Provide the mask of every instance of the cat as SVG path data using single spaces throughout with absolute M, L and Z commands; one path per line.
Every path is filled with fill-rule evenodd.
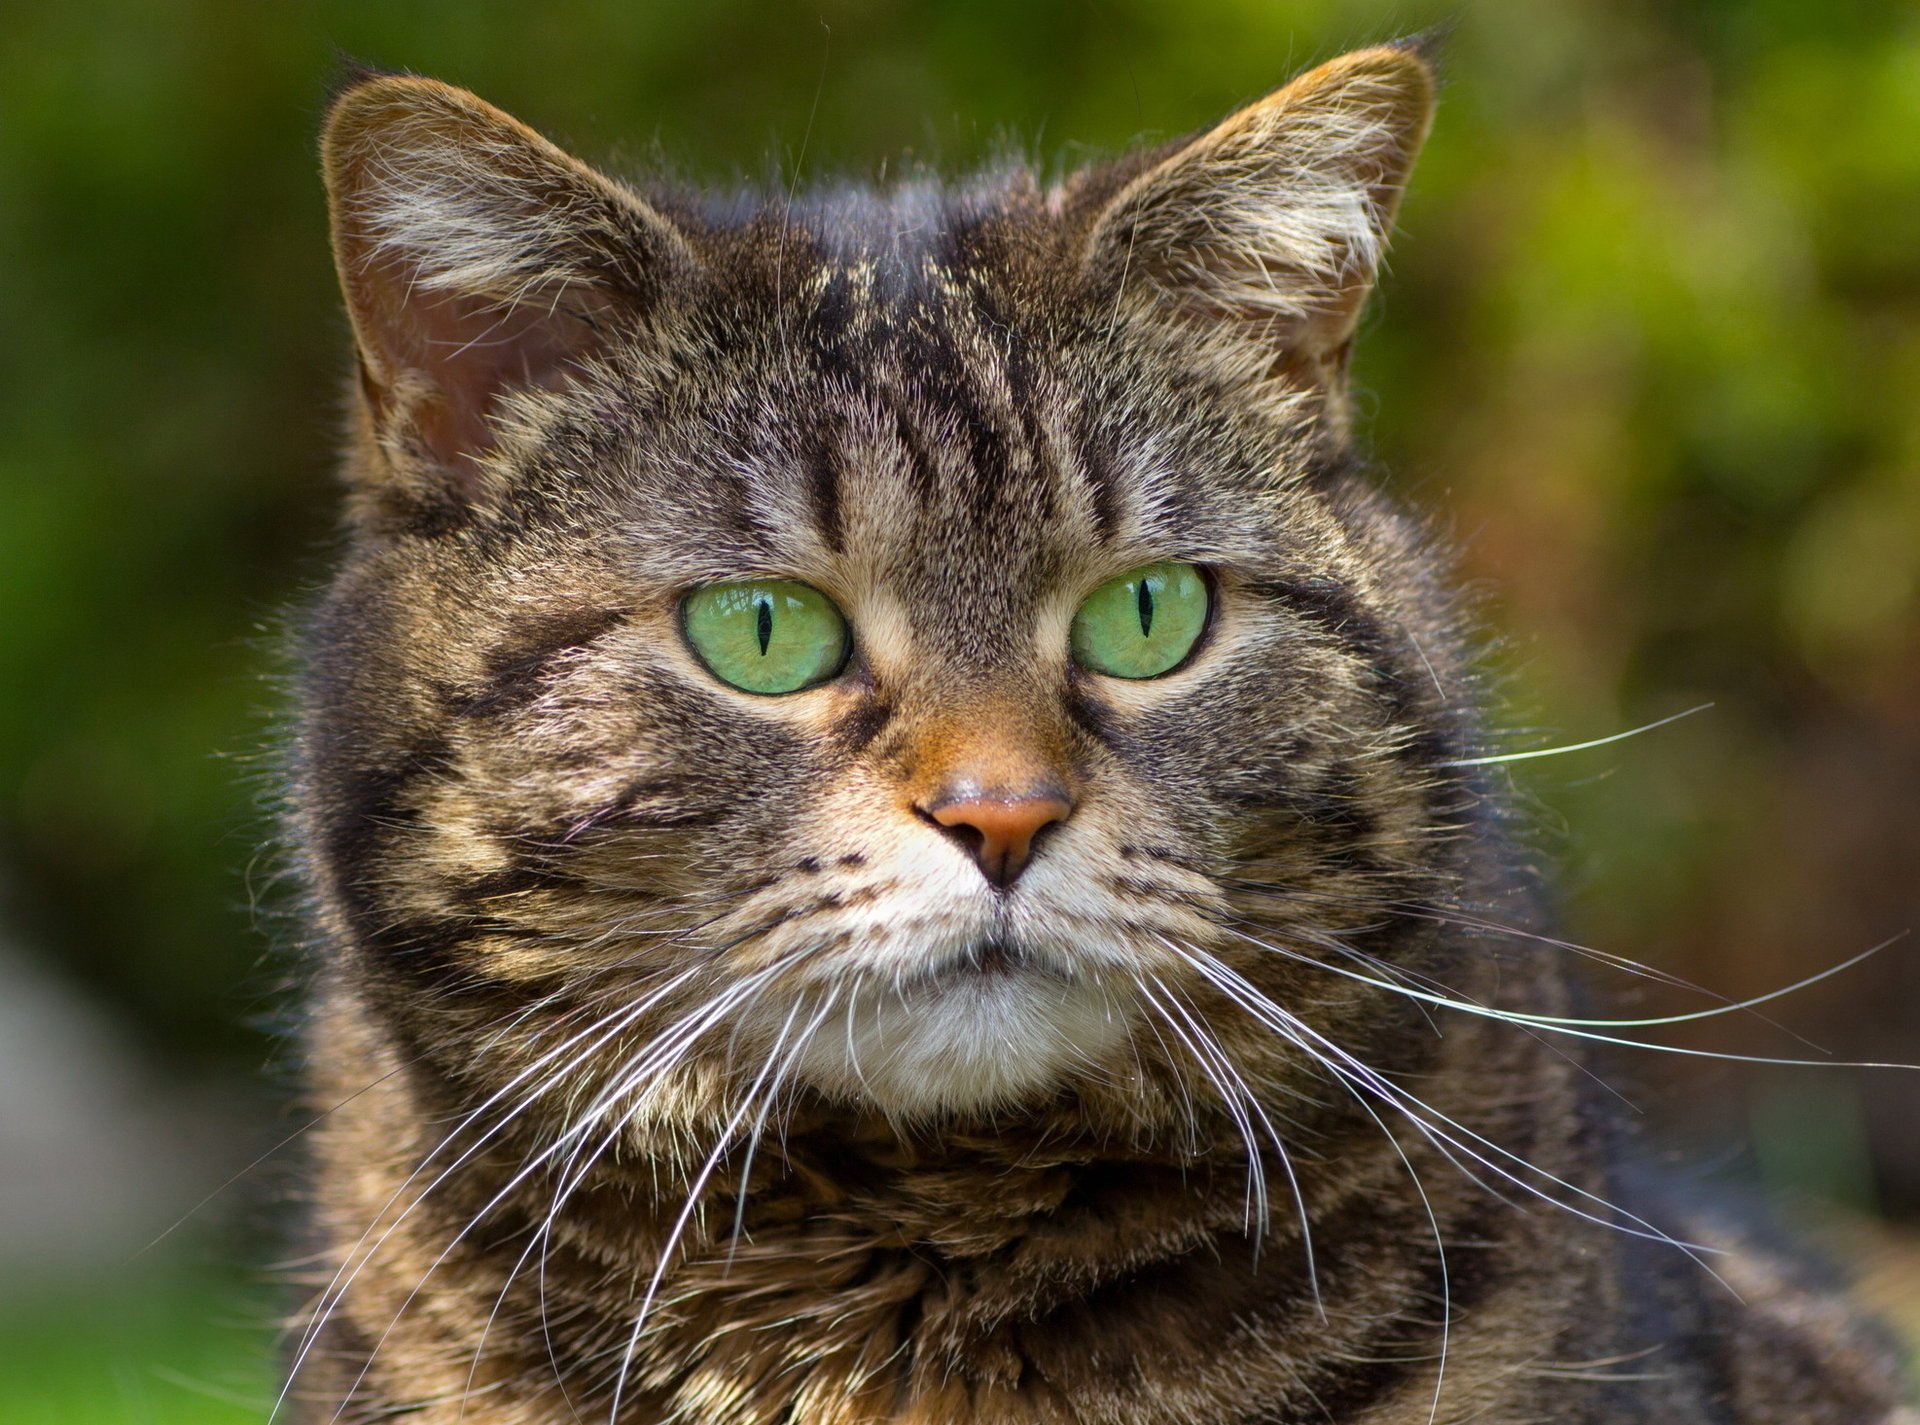
M 1616 1105 L 1587 1069 L 1580 1008 L 1484 753 L 1472 639 L 1439 542 L 1371 479 L 1352 435 L 1347 356 L 1436 97 L 1432 55 L 1416 40 L 1337 57 L 1200 134 L 1044 183 L 1015 163 L 964 182 L 721 199 L 613 182 L 469 93 L 420 77 L 355 71 L 332 100 L 322 145 L 335 251 L 358 358 L 343 564 L 305 623 L 289 829 L 312 900 L 313 1292 L 292 1333 L 285 1414 L 313 1421 L 698 1422 L 702 1425 L 1227 1425 L 1231 1422 L 1908 1422 L 1892 1355 L 1845 1303 L 1642 1171 Z

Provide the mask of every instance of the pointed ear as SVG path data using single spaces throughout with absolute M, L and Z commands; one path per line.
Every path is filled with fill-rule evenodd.
M 553 388 L 616 333 L 643 324 L 667 283 L 694 261 L 685 238 L 670 222 L 626 190 L 573 159 L 522 124 L 463 90 L 412 76 L 360 76 L 334 99 L 321 142 L 336 264 L 355 334 L 377 478 L 398 484 L 401 498 L 438 504 L 476 499 L 485 487 L 484 457 L 499 441 L 503 399 L 516 389 Z
M 1323 396 L 1337 426 L 1343 420 L 1346 351 L 1377 271 L 1410 169 L 1430 125 L 1435 89 L 1432 66 L 1416 44 L 1362 50 L 1325 63 L 1201 135 L 1154 156 L 1108 198 L 1093 219 L 1081 256 L 1089 279 L 1176 320 L 1236 377 Z

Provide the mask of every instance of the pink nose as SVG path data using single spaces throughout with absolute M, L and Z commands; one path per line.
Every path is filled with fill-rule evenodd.
M 1073 803 L 1064 790 L 1051 784 L 1014 794 L 982 793 L 971 790 L 940 800 L 922 810 L 927 817 L 953 835 L 971 853 L 985 878 L 997 887 L 1011 886 L 1030 860 L 1035 838 L 1046 826 L 1063 821 L 1073 812 Z

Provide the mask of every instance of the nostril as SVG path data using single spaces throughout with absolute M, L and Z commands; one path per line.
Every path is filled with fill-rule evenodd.
M 986 839 L 985 833 L 978 827 L 966 822 L 943 822 L 935 813 L 916 805 L 913 810 L 923 821 L 955 842 L 978 861 Z
M 1033 848 L 1040 835 L 1072 814 L 1073 802 L 1065 793 L 1049 786 L 1042 790 L 1011 796 L 972 792 L 942 799 L 927 807 L 915 806 L 916 813 L 946 833 L 972 857 L 985 878 L 998 888 L 1010 887 L 1031 860 Z

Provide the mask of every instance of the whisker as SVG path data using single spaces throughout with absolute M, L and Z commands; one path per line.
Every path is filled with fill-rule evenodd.
M 660 1287 L 686 1227 L 701 1202 L 702 1193 L 744 1119 L 753 1108 L 760 1089 L 771 1072 L 801 1003 L 796 1000 L 764 1065 L 739 1106 L 718 1135 L 716 1145 L 687 1189 L 685 1202 L 667 1237 L 642 1300 L 615 1381 L 608 1415 L 609 1425 L 618 1425 L 620 1407 L 633 1358 Z
M 1564 746 L 1446 761 L 1435 764 L 1444 768 L 1463 768 L 1510 763 L 1578 752 L 1613 744 L 1671 724 L 1713 708 L 1715 704 L 1708 702 L 1616 734 Z
M 1435 1243 L 1442 1296 L 1441 1334 L 1433 1399 L 1429 1413 L 1429 1425 L 1437 1420 L 1450 1350 L 1452 1298 L 1446 1248 L 1437 1213 L 1415 1166 L 1399 1140 L 1360 1090 L 1366 1084 L 1355 1085 L 1354 1076 L 1302 1038 L 1302 1033 L 1313 1034 L 1305 1024 L 1276 1005 L 1220 961 L 1198 947 L 1162 942 L 1242 1008 L 1329 1070 L 1381 1132 L 1406 1171 L 1426 1215 Z M 1401 1104 L 1390 1098 L 1386 1100 L 1432 1142 L 1434 1134 Z M 1324 1315 L 1316 1277 L 1314 1288 L 1316 1301 Z M 1452 1161 L 1452 1155 L 1436 1142 L 1442 1153 Z M 1300 1201 L 1304 1220 L 1304 1200 Z
M 443 1248 L 417 1280 L 369 1352 L 355 1380 L 355 1390 L 364 1379 L 388 1338 L 436 1271 L 475 1228 L 530 1175 L 562 1149 L 574 1131 L 570 1128 L 546 1149 L 525 1163 Z M 400 1226 L 429 1198 L 437 1187 L 556 1083 L 561 1075 L 557 1075 L 531 1093 L 436 1178 L 400 1214 L 359 1261 L 338 1291 L 317 1328 L 322 1329 L 358 1276 Z M 638 1016 L 627 1014 L 620 1025 L 569 1063 L 562 1075 L 583 1062 L 604 1041 Z M 337 1420 L 354 1391 L 350 1388 L 333 1418 Z
M 672 990 L 705 967 L 694 965 L 648 996 L 610 1017 L 612 1027 L 563 1069 L 535 1088 L 444 1170 L 417 1198 L 410 1202 L 357 1262 L 353 1258 L 384 1214 L 440 1150 L 436 1148 L 388 1200 L 346 1260 L 354 1265 L 336 1291 L 331 1288 L 332 1300 L 311 1328 L 289 1375 L 289 1388 L 310 1350 L 361 1271 L 374 1259 L 387 1240 L 451 1175 L 609 1039 L 626 1028 Z M 481 1221 L 533 1173 L 560 1152 L 575 1135 L 589 1131 L 599 1112 L 598 1105 L 585 1119 L 564 1131 L 554 1142 L 523 1165 L 446 1246 L 424 1272 L 392 1318 L 362 1366 L 355 1385 L 364 1379 L 381 1347 L 434 1272 Z M 651 1065 L 663 1039 L 674 1052 L 672 1057 L 658 1062 L 660 1072 L 671 1066 L 702 1032 L 732 1007 L 736 997 L 787 967 L 799 955 L 796 951 L 726 990 L 720 997 L 655 1038 L 642 1056 L 642 1065 Z M 441 1148 L 509 1090 L 504 1088 L 462 1121 L 442 1143 Z M 600 1104 L 613 1100 L 633 1087 L 633 1075 L 627 1075 L 601 1096 Z M 513 1083 L 520 1082 L 551 1059 L 551 1054 L 517 1075 Z M 698 1020 L 691 1033 L 684 1027 Z
M 684 1019 L 651 1042 L 642 1057 L 642 1067 L 623 1070 L 616 1084 L 543 1154 L 528 1162 L 496 1197 L 481 1208 L 428 1269 L 414 1289 L 414 1295 L 425 1286 L 426 1279 L 470 1230 L 578 1129 L 582 1139 L 603 1116 L 600 1104 L 618 1104 L 642 1074 L 651 1079 L 673 1068 L 698 1039 L 699 1033 L 682 1029 L 689 1021 Z M 541 1252 L 543 1326 L 546 1320 L 544 1306 L 546 1246 L 565 1199 L 598 1159 L 597 1150 L 571 1182 L 565 1184 L 553 1207 L 509 1271 L 476 1344 L 469 1372 L 470 1385 L 483 1356 L 485 1343 L 519 1273 L 537 1247 Z M 730 1000 L 723 1006 L 711 1002 L 689 1018 L 708 1022 L 729 1011 L 736 1002 Z M 580 1155 L 577 1148 L 562 1171 L 563 1182 Z M 402 1314 L 413 1299 L 412 1293 L 400 1308 Z
M 1683 1242 L 1609 1200 L 1564 1179 L 1460 1123 L 1372 1069 L 1299 1018 L 1274 1003 L 1229 966 L 1195 945 L 1182 949 L 1193 968 L 1219 986 L 1251 1014 L 1345 1080 L 1367 1089 L 1397 1110 L 1441 1152 L 1465 1171 L 1448 1147 L 1457 1148 L 1498 1176 L 1558 1209 L 1610 1229 L 1670 1245 L 1685 1253 L 1717 1280 L 1727 1285 L 1700 1254 L 1718 1251 L 1705 1245 Z M 1460 1134 L 1553 1186 L 1570 1193 L 1632 1225 L 1599 1216 L 1550 1194 L 1454 1136 Z M 1423 1113 L 1447 1127 L 1440 1128 Z
M 358 1240 L 349 1248 L 332 1280 L 321 1294 L 268 1420 L 276 1419 L 304 1363 L 353 1281 L 404 1219 L 448 1175 L 464 1163 L 545 1091 L 545 1085 L 539 1086 L 450 1165 L 435 1180 L 368 1249 L 368 1242 L 387 1213 L 426 1171 L 436 1157 L 481 1116 L 573 1046 L 600 1031 L 601 1037 L 571 1061 L 577 1065 L 608 1039 L 616 1035 L 654 1003 L 696 972 L 692 967 L 637 1004 L 588 1026 L 540 1057 L 499 1088 L 451 1129 L 379 1208 Z
M 428 1056 L 423 1052 L 406 1059 L 306 1120 L 215 1187 L 137 1252 L 136 1258 L 160 1244 L 219 1197 L 338 1112 L 401 1073 L 419 1065 Z M 489 1036 L 480 1043 L 479 1052 L 483 1054 L 526 1021 L 578 989 L 578 982 L 498 1017 Z M 627 986 L 616 986 L 583 1000 L 568 1017 L 575 1017 L 618 993 Z M 637 954 L 589 972 L 591 977 L 626 968 L 637 958 Z
M 1321 1294 L 1313 1243 L 1311 1223 L 1306 1201 L 1290 1152 L 1260 1098 L 1253 1093 L 1215 1036 L 1208 1034 L 1207 1039 L 1222 1064 L 1232 1076 L 1249 1105 L 1258 1116 L 1274 1147 L 1288 1181 L 1301 1231 L 1303 1255 L 1316 1306 L 1324 1319 L 1326 1313 Z M 1183 1004 L 1182 1014 L 1198 1034 L 1202 1027 Z M 1181 948 L 1163 936 L 1155 935 L 1156 940 L 1178 954 Z M 1254 1145 L 1249 1140 L 1250 1153 Z
M 1172 1079 L 1181 1096 L 1186 1109 L 1182 1118 L 1187 1125 L 1189 1138 L 1188 1145 L 1189 1154 L 1198 1150 L 1198 1114 L 1184 1076 L 1175 1074 Z M 1178 1057 L 1167 1043 L 1165 1038 L 1160 1032 L 1157 1020 L 1165 1016 L 1160 1015 L 1155 1018 L 1148 1018 L 1147 1023 L 1159 1044 L 1163 1058 L 1170 1064 L 1177 1062 Z M 1137 978 L 1134 983 L 1139 986 Z
M 743 1231 L 748 1192 L 753 1164 L 762 1133 L 780 1087 L 794 1063 L 810 1044 L 814 1034 L 833 1008 L 840 991 L 837 985 L 829 991 L 820 1010 L 801 1032 L 786 1059 L 775 1074 L 771 1087 L 755 1119 L 748 1137 L 745 1156 L 740 1175 L 734 1219 L 726 1261 L 730 1270 Z
M 845 1020 L 845 1045 L 849 1064 L 855 1077 L 869 1096 L 873 1097 L 873 1088 L 860 1065 L 855 1026 L 855 1014 L 860 992 L 868 977 L 868 970 L 858 970 L 847 998 Z
M 1718 1018 L 1798 992 L 1853 967 L 1906 938 L 1911 932 L 1904 930 L 1846 960 L 1792 984 L 1743 1001 L 1682 1014 L 1626 1019 L 1613 1019 L 1545 1015 L 1481 1005 L 1367 975 L 1271 943 L 1227 925 L 1228 932 L 1269 951 L 1387 991 L 1441 1007 L 1515 1024 L 1534 1025 L 1546 1030 L 1600 1042 L 1686 1056 L 1765 1065 L 1920 1070 L 1920 1065 L 1882 1062 L 1821 1060 L 1743 1055 L 1662 1044 L 1593 1032 L 1599 1028 L 1658 1027 Z
M 1743 1010 L 1761 1022 L 1786 1034 L 1813 1049 L 1820 1048 L 1800 1034 L 1748 1005 L 1737 1005 L 1730 997 L 1673 973 L 1617 954 L 1459 910 L 1408 903 L 1383 905 L 1379 908 L 1389 915 L 1427 921 L 1520 940 L 1567 951 L 1630 974 L 1718 1001 L 1730 1011 Z M 1239 892 L 1287 902 L 1328 904 L 1351 910 L 1352 900 L 1303 890 L 1271 886 L 1237 877 L 1216 877 L 1219 883 Z M 1395 973 L 1412 973 L 1395 967 Z M 1384 971 L 1387 962 L 1377 962 Z
M 1265 1231 L 1268 1209 L 1264 1171 L 1251 1123 L 1242 1105 L 1242 1092 L 1236 1092 L 1221 1075 L 1213 1057 L 1196 1042 L 1197 1029 L 1192 1033 L 1182 1027 L 1142 978 L 1136 977 L 1134 982 L 1142 997 L 1161 1015 L 1214 1086 L 1244 1141 L 1248 1160 L 1248 1199 L 1245 1210 L 1245 1228 L 1257 1243 Z M 1173 995 L 1162 982 L 1154 978 L 1154 984 L 1171 999 Z M 1182 1016 L 1192 1026 L 1191 1017 Z

